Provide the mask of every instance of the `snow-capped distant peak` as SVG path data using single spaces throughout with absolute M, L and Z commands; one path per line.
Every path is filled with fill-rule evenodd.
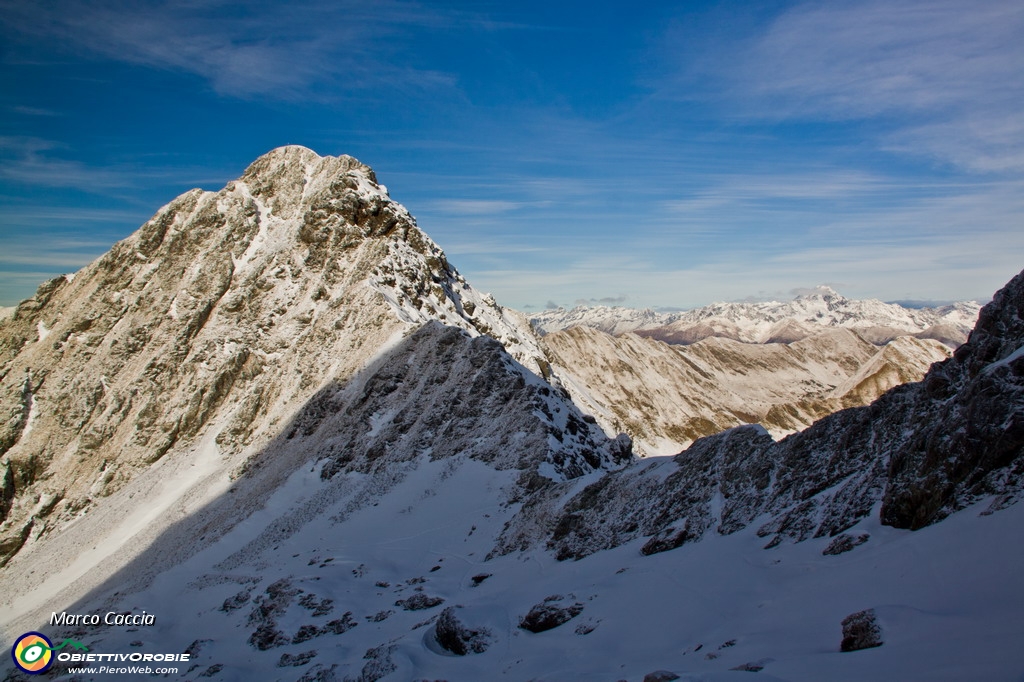
M 977 318 L 980 307 L 976 302 L 962 302 L 938 308 L 910 308 L 873 299 L 861 300 L 847 298 L 829 286 L 822 285 L 800 293 L 792 301 L 720 302 L 683 312 L 660 313 L 651 310 L 599 307 L 580 307 L 545 311 L 530 317 L 535 327 L 547 333 L 575 326 L 588 326 L 613 334 L 637 332 L 673 343 L 689 343 L 711 336 L 721 336 L 747 342 L 762 343 L 777 340 L 776 332 L 783 327 L 790 329 L 807 328 L 809 334 L 820 327 L 844 327 L 862 329 L 878 329 L 878 333 L 889 338 L 899 334 L 929 334 L 954 346 L 964 341 Z
M 846 300 L 844 296 L 828 285 L 819 285 L 808 291 L 802 291 L 796 296 L 796 300 L 808 298 L 837 299 Z

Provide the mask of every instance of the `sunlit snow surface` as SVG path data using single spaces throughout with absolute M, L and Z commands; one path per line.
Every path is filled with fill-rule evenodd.
M 143 610 L 158 615 L 155 627 L 90 633 L 88 644 L 93 651 L 133 651 L 130 642 L 142 642 L 141 650 L 182 650 L 200 639 L 189 680 L 215 665 L 223 666 L 215 679 L 297 679 L 317 664 L 333 669 L 334 679 L 359 678 L 368 649 L 391 644 L 394 672 L 382 679 L 639 680 L 653 670 L 672 670 L 686 679 L 875 680 L 1017 680 L 1024 674 L 1018 643 L 1024 635 L 1024 586 L 1018 572 L 1024 561 L 1024 545 L 1007 542 L 1024 521 L 1024 507 L 1018 505 L 989 516 L 978 516 L 985 502 L 916 533 L 879 526 L 876 513 L 849 532 L 871 534 L 867 543 L 839 556 L 822 556 L 827 538 L 765 550 L 752 525 L 733 536 L 706 535 L 702 541 L 653 556 L 640 555 L 641 540 L 576 561 L 558 562 L 540 549 L 484 561 L 493 539 L 515 508 L 494 503 L 513 476 L 472 460 L 430 461 L 425 457 L 411 466 L 404 480 L 377 501 L 339 518 L 358 491 L 371 483 L 366 475 L 346 474 L 347 481 L 322 482 L 315 465 L 298 470 L 263 509 L 207 549 L 161 575 L 149 589 L 125 599 L 82 606 L 78 611 Z M 321 626 L 350 612 L 358 625 L 348 631 L 261 651 L 248 644 L 254 600 L 282 578 L 296 593 L 275 623 L 282 633 L 293 637 L 304 624 Z M 438 652 L 429 621 L 451 605 L 461 605 L 494 635 L 485 652 L 461 657 Z M 883 647 L 840 654 L 841 620 L 852 612 L 874 607 L 883 627 Z M 517 627 L 531 607 L 554 594 L 584 605 L 583 613 L 558 628 L 536 635 Z M 445 603 L 423 611 L 406 611 L 394 604 L 418 590 Z M 339 493 L 332 504 L 314 514 L 303 506 L 327 485 Z M 317 654 L 306 666 L 278 668 L 282 655 L 313 651 Z M 290 514 L 298 526 L 289 537 L 266 531 L 277 519 Z M 307 603 L 333 599 L 331 613 L 317 617 L 298 601 L 308 595 Z M 757 679 L 729 669 L 749 663 L 764 666 Z M 248 593 L 250 598 L 236 610 L 222 611 L 225 600 Z M 388 610 L 393 612 L 378 623 L 369 619 Z M 475 587 L 472 577 L 492 574 Z

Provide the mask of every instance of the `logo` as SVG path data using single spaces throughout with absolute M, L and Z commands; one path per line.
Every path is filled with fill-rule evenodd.
M 44 672 L 52 665 L 54 656 L 53 652 L 69 645 L 78 650 L 89 651 L 82 643 L 66 638 L 63 643 L 54 648 L 52 642 L 43 634 L 36 632 L 30 632 L 24 634 L 17 639 L 11 651 L 14 662 L 18 669 L 29 674 L 39 674 Z

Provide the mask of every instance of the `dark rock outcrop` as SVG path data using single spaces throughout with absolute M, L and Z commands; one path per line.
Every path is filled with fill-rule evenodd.
M 643 682 L 671 682 L 680 679 L 679 675 L 670 671 L 662 670 L 658 670 L 647 674 L 643 677 Z
M 843 638 L 841 644 L 841 651 L 848 652 L 881 646 L 883 644 L 881 628 L 878 624 L 876 614 L 873 608 L 848 615 L 842 622 Z
M 457 607 L 447 607 L 441 614 L 435 626 L 434 636 L 438 644 L 444 649 L 456 655 L 462 656 L 472 653 L 482 653 L 487 649 L 492 640 L 492 634 L 487 628 L 481 627 L 473 628 L 466 625 L 461 621 L 457 613 Z
M 836 536 L 822 552 L 823 555 L 830 556 L 838 555 L 852 550 L 868 541 L 870 536 L 865 533 L 854 535 L 843 533 Z
M 992 302 L 984 307 L 968 342 L 959 348 L 952 359 L 934 368 L 919 386 L 913 412 L 918 426 L 889 459 L 888 484 L 883 501 L 882 522 L 896 527 L 916 529 L 931 524 L 986 495 L 1018 495 L 1024 483 L 1024 316 L 1024 272 L 996 294 Z
M 520 628 L 534 633 L 538 633 L 553 629 L 565 623 L 579 615 L 583 610 L 583 605 L 577 602 L 564 606 L 560 605 L 561 597 L 547 599 L 542 603 L 535 605 L 521 620 L 519 624 Z
M 445 601 L 443 598 L 430 596 L 422 593 L 417 593 L 406 599 L 396 601 L 394 605 L 402 607 L 405 611 L 411 611 L 424 610 L 436 607 Z

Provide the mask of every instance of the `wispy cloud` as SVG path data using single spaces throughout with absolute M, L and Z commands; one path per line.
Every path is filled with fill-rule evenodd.
M 503 28 L 495 22 L 483 22 L 466 13 L 443 12 L 413 3 L 383 0 L 371 3 L 348 1 L 325 3 L 299 0 L 289 3 L 258 1 L 241 5 L 229 0 L 190 0 L 184 3 L 138 3 L 121 0 L 87 3 L 65 0 L 43 3 L 18 0 L 6 3 L 0 23 L 16 35 L 65 44 L 68 48 L 118 61 L 189 73 L 202 77 L 220 94 L 249 98 L 259 96 L 287 99 L 316 97 L 338 85 L 350 89 L 389 88 L 405 92 L 428 91 L 453 86 L 453 76 L 388 58 L 402 47 L 401 32 L 411 27 L 447 29 L 478 20 L 488 30 Z
M 110 245 L 88 252 L 82 252 L 69 248 L 47 250 L 43 249 L 33 250 L 32 252 L 12 253 L 5 255 L 4 262 L 11 265 L 30 266 L 37 268 L 37 272 L 49 273 L 36 281 L 40 282 L 47 277 L 52 277 L 56 273 L 71 272 L 79 270 L 107 250 Z
M 586 240 L 544 238 L 550 258 L 522 261 L 495 248 L 486 262 L 480 257 L 473 260 L 472 281 L 485 289 L 501 292 L 510 306 L 552 299 L 560 303 L 626 296 L 631 305 L 676 307 L 702 304 L 714 300 L 738 300 L 760 291 L 759 297 L 786 297 L 791 289 L 842 281 L 841 292 L 854 297 L 941 299 L 948 300 L 988 296 L 1021 268 L 1020 254 L 1024 252 L 1024 232 L 1018 228 L 1024 211 L 1024 185 L 1020 182 L 953 183 L 941 188 L 919 188 L 910 195 L 888 195 L 884 178 L 872 179 L 863 186 L 881 193 L 830 213 L 813 206 L 803 214 L 785 206 L 770 214 L 758 198 L 748 205 L 731 194 L 733 185 L 742 186 L 745 175 L 708 192 L 721 197 L 724 205 L 701 213 L 688 206 L 666 214 L 664 225 L 650 220 L 632 226 L 627 238 L 598 228 Z M 771 194 L 773 187 L 769 182 L 762 189 Z
M 575 301 L 575 305 L 599 305 L 614 306 L 621 305 L 628 300 L 628 296 L 622 295 L 599 298 L 579 299 Z
M 500 200 L 470 199 L 447 199 L 432 202 L 430 208 L 436 212 L 467 216 L 492 215 L 504 213 L 521 208 L 527 205 L 523 202 Z
M 832 168 L 822 168 L 817 171 L 783 172 L 771 174 L 745 172 L 741 170 L 730 173 L 714 173 L 702 178 L 702 185 L 685 192 L 684 198 L 661 201 L 662 208 L 669 213 L 681 216 L 731 206 L 758 205 L 781 200 L 789 202 L 832 200 L 847 200 L 853 197 L 864 197 L 894 191 L 895 182 L 866 172 Z
M 0 137 L 0 158 L 4 159 L 0 167 L 0 179 L 27 185 L 51 187 L 74 187 L 93 191 L 131 186 L 137 182 L 137 175 L 130 173 L 92 167 L 78 161 L 59 158 L 55 153 L 61 151 L 61 145 L 50 141 L 34 138 Z
M 498 253 L 503 256 L 520 256 L 530 254 L 542 254 L 547 250 L 538 246 L 534 246 L 522 241 L 512 242 L 495 238 L 482 238 L 471 235 L 456 236 L 452 239 L 447 239 L 442 246 L 445 252 L 449 255 L 466 256 L 470 255 L 474 256 L 491 257 Z
M 961 300 L 968 298 L 985 299 L 1021 269 L 1017 254 L 1024 250 L 1024 237 L 1010 241 L 1005 252 L 993 256 L 991 248 L 982 241 L 972 245 L 948 239 L 924 245 L 908 244 L 879 248 L 871 243 L 857 246 L 812 246 L 783 253 L 767 254 L 754 249 L 739 250 L 714 258 L 673 266 L 635 259 L 628 262 L 593 258 L 571 263 L 561 270 L 516 268 L 480 272 L 472 281 L 483 289 L 504 292 L 503 302 L 514 307 L 535 301 L 552 300 L 562 304 L 578 300 L 593 300 L 586 292 L 605 292 L 614 287 L 624 292 L 611 298 L 625 297 L 636 305 L 659 307 L 690 307 L 716 300 L 741 300 L 758 291 L 756 298 L 790 298 L 787 292 L 826 283 L 843 282 L 840 292 L 855 298 Z
M 16 106 L 10 107 L 10 110 L 17 114 L 36 117 L 54 117 L 61 116 L 61 113 L 53 110 L 36 107 L 24 106 Z
M 0 218 L 0 226 L 52 226 L 67 223 L 82 223 L 86 224 L 103 223 L 111 224 L 134 223 L 142 224 L 149 216 L 145 214 L 145 209 L 131 210 L 115 208 L 55 207 L 51 206 L 27 205 L 19 207 L 5 207 Z
M 153 186 L 154 182 L 179 186 L 222 185 L 231 173 L 226 170 L 220 178 L 208 168 L 203 169 L 148 164 L 143 161 L 109 163 L 105 165 L 90 164 L 70 157 L 79 152 L 62 143 L 36 137 L 20 136 L 0 136 L 0 180 L 23 186 L 73 188 L 91 193 L 108 193 L 112 191 Z M 44 212 L 50 212 L 46 207 L 39 207 Z
M 797 7 L 780 16 L 742 58 L 739 65 L 746 84 L 755 94 L 778 98 L 805 113 L 819 113 L 838 118 L 869 116 L 886 112 L 924 112 L 938 108 L 982 107 L 1014 100 L 1020 95 L 1019 75 L 1024 64 L 1024 45 L 1021 40 L 1024 23 L 1024 8 L 1017 2 L 998 1 L 966 4 L 956 0 L 904 0 L 900 2 L 869 0 L 831 5 L 808 4 Z
M 1019 115 L 1024 102 L 1024 6 L 1014 0 L 965 3 L 959 0 L 861 0 L 852 2 L 799 4 L 777 16 L 764 31 L 735 46 L 734 55 L 712 60 L 697 60 L 701 79 L 710 76 L 720 85 L 719 95 L 742 107 L 743 115 L 754 119 L 850 121 L 860 119 L 885 120 L 889 130 L 878 133 L 880 144 L 887 148 L 927 155 L 974 170 L 1024 169 L 1024 128 Z M 683 80 L 690 86 L 696 74 L 688 71 Z
M 665 199 L 659 204 L 668 219 L 718 219 L 723 226 L 745 219 L 766 222 L 779 215 L 806 214 L 813 225 L 836 230 L 856 228 L 861 231 L 873 225 L 895 239 L 926 239 L 939 234 L 966 235 L 968 231 L 983 226 L 989 229 L 1005 230 L 1018 222 L 1024 207 L 1024 181 L 1014 179 L 981 181 L 976 178 L 963 178 L 941 181 L 930 178 L 904 178 L 824 169 L 819 173 L 788 173 L 770 177 L 738 171 L 733 174 L 717 174 L 706 177 L 706 184 L 686 191 L 680 199 Z

